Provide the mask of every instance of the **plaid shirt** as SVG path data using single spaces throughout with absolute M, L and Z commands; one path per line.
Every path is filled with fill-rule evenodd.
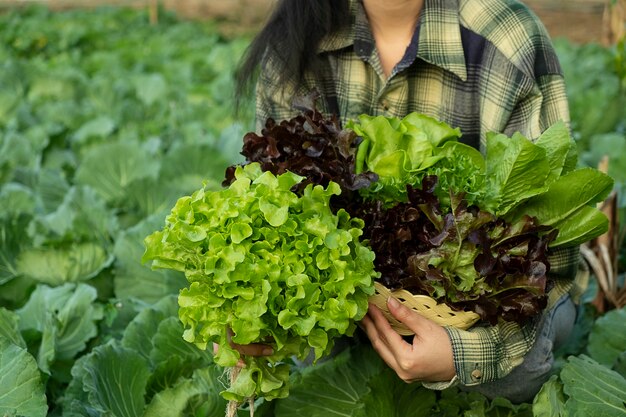
M 268 117 L 278 120 L 288 119 L 299 113 L 290 106 L 292 96 L 305 95 L 315 87 L 322 93 L 323 101 L 317 107 L 324 113 L 338 115 L 342 123 L 361 114 L 402 117 L 411 112 L 425 113 L 462 130 L 462 141 L 484 151 L 486 133 L 494 131 L 511 135 L 517 131 L 534 140 L 548 127 L 559 120 L 569 122 L 568 106 L 563 78 L 557 57 L 544 27 L 525 6 L 513 0 L 426 0 L 417 28 L 404 56 L 388 77 L 384 75 L 367 18 L 360 0 L 351 0 L 352 25 L 325 38 L 319 47 L 318 54 L 322 61 L 323 74 L 317 81 L 309 74 L 299 86 L 277 84 L 276 69 L 271 56 L 266 58 L 257 85 L 257 127 L 259 131 Z M 535 340 L 537 321 L 522 328 L 514 323 L 503 322 L 495 326 L 477 326 L 467 331 L 447 328 L 453 347 L 456 375 L 452 382 L 424 384 L 430 388 L 441 389 L 454 384 L 474 385 L 502 378 L 521 362 Z M 551 256 L 551 275 L 557 282 L 550 295 L 548 308 L 571 289 L 579 262 L 578 247 L 560 251 Z

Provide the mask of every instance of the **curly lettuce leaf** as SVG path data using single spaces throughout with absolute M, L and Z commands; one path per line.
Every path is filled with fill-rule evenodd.
M 343 208 L 333 214 L 329 200 L 342 192 L 338 184 L 330 182 L 327 187 L 307 185 L 299 195 L 293 192 L 304 178 L 291 172 L 276 176 L 269 171 L 263 171 L 257 162 L 235 168 L 234 179 L 228 187 L 218 191 L 198 190 L 190 196 L 180 198 L 167 218 L 165 228 L 147 237 L 143 261 L 151 260 L 153 268 L 170 268 L 184 272 L 189 284 L 179 294 L 179 316 L 185 328 L 183 338 L 203 349 L 212 342 L 220 344 L 214 360 L 221 366 L 234 366 L 240 358 L 239 353 L 230 347 L 229 340 L 240 344 L 263 343 L 272 345 L 275 354 L 266 358 L 244 358 L 247 365 L 230 388 L 222 393 L 224 398 L 239 400 L 253 396 L 262 396 L 269 399 L 287 396 L 289 369 L 286 359 L 294 356 L 304 358 L 311 350 L 317 359 L 329 353 L 335 337 L 353 334 L 356 322 L 366 314 L 368 297 L 373 293 L 374 253 L 361 242 L 363 220 L 351 217 Z

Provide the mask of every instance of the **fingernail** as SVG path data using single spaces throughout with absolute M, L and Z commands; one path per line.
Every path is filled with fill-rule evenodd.
M 263 348 L 262 354 L 266 356 L 272 355 L 274 352 L 272 348 L 265 348 L 264 350 Z
M 399 303 L 395 298 L 391 297 L 389 297 L 387 301 L 389 307 L 393 308 L 394 309 L 398 308 L 400 304 Z

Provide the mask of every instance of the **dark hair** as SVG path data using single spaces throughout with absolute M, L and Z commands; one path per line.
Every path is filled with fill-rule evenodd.
M 306 71 L 312 71 L 313 75 L 318 75 L 320 71 L 317 53 L 317 48 L 321 40 L 329 34 L 349 24 L 350 20 L 349 0 L 279 0 L 272 14 L 265 25 L 253 40 L 243 56 L 236 73 L 236 97 L 238 105 L 242 96 L 250 92 L 252 84 L 262 60 L 266 53 L 270 54 L 277 64 L 282 68 L 278 73 L 280 78 L 278 82 L 283 85 L 288 82 L 300 83 Z

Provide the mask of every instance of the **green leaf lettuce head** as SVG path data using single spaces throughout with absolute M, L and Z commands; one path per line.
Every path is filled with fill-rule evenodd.
M 374 253 L 359 240 L 364 224 L 362 220 L 352 217 L 343 209 L 333 214 L 329 207 L 330 197 L 340 193 L 340 186 L 332 182 L 327 187 L 308 185 L 300 196 L 290 190 L 304 178 L 290 172 L 276 176 L 269 172 L 263 172 L 257 163 L 236 167 L 235 180 L 229 187 L 218 191 L 198 190 L 190 196 L 180 198 L 167 218 L 165 228 L 145 238 L 146 250 L 142 260 L 152 260 L 152 268 L 168 268 L 184 272 L 189 283 L 179 294 L 179 316 L 185 327 L 184 338 L 202 348 L 214 342 L 220 344 L 214 360 L 221 366 L 235 366 L 241 355 L 229 346 L 229 329 L 232 330 L 232 341 L 239 344 L 264 343 L 273 346 L 273 356 L 260 358 L 245 357 L 246 365 L 233 385 L 221 395 L 228 399 L 239 400 L 254 396 L 262 396 L 268 399 L 284 397 L 288 394 L 289 365 L 284 361 L 294 356 L 304 359 L 312 349 L 316 359 L 328 354 L 336 337 L 353 333 L 356 321 L 365 315 L 376 275 L 373 264 Z
M 436 153 L 435 149 L 450 141 L 456 141 L 461 135 L 459 129 L 453 129 L 446 124 L 428 116 L 416 113 L 412 113 L 401 119 L 392 117 L 360 115 L 357 121 L 348 121 L 346 128 L 354 131 L 363 139 L 358 148 L 356 159 L 356 174 L 370 170 L 379 175 L 379 181 L 374 184 L 371 191 L 376 193 L 376 199 L 389 203 L 400 201 L 406 201 L 406 184 L 417 185 L 423 176 L 419 173 L 429 168 L 444 157 Z

